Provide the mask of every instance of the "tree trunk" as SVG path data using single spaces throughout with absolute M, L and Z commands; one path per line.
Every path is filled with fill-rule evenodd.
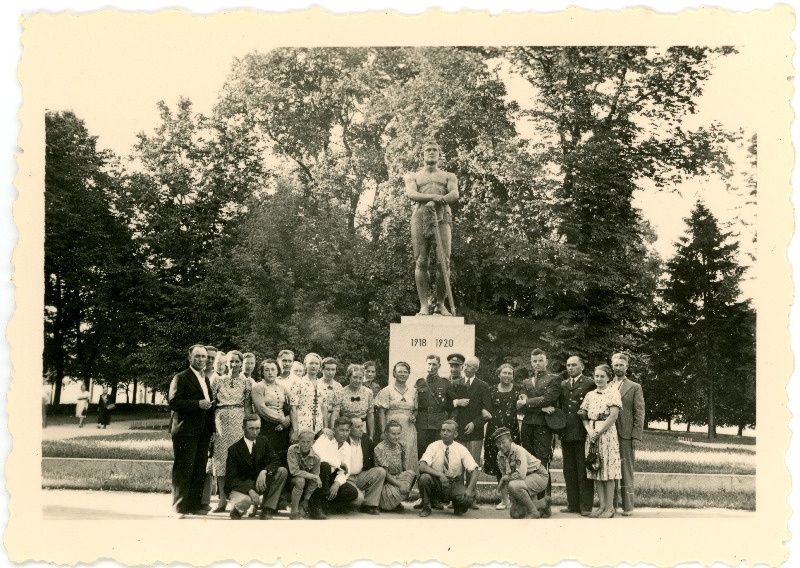
M 687 422 L 686 431 L 688 434 L 690 431 L 691 422 Z
M 134 374 L 133 381 L 133 399 L 132 404 L 135 405 L 137 404 L 138 386 L 138 379 Z
M 668 417 L 667 423 L 668 429 L 666 430 L 671 431 L 672 431 L 672 421 L 671 417 Z
M 716 439 L 716 429 L 715 406 L 715 393 L 713 381 L 709 384 L 708 399 L 708 439 Z
M 743 431 L 744 427 L 745 426 L 740 424 L 738 427 L 737 434 L 737 436 L 743 436 Z
M 116 401 L 118 390 L 118 382 L 113 382 L 110 394 L 110 399 L 112 403 Z
M 157 389 L 153 388 L 151 390 L 151 404 L 155 404 L 156 394 L 156 390 Z

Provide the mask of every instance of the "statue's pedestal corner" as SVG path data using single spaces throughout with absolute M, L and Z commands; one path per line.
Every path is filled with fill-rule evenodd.
M 417 314 L 412 316 L 401 316 L 401 325 L 421 325 L 444 326 L 459 326 L 465 324 L 464 318 L 458 316 L 424 315 Z

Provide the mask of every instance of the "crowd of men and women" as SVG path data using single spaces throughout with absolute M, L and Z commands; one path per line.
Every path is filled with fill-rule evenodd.
M 476 508 L 476 488 L 480 469 L 496 477 L 501 500 L 496 509 L 508 509 L 512 518 L 550 517 L 550 468 L 556 435 L 560 436 L 568 506 L 562 512 L 604 518 L 634 513 L 634 452 L 644 426 L 644 401 L 641 386 L 626 376 L 629 360 L 625 352 L 594 368 L 593 378 L 584 375 L 584 361 L 576 355 L 566 360 L 566 378 L 548 372 L 547 354 L 538 348 L 531 351 L 532 376 L 518 383 L 513 366 L 503 363 L 496 371 L 498 383 L 492 386 L 477 377 L 480 360 L 455 353 L 447 357 L 451 373 L 440 376 L 441 359 L 436 355 L 426 357 L 424 376 L 408 384 L 413 368 L 406 362 L 395 363 L 388 387 L 376 382 L 376 363 L 348 364 L 342 383 L 337 380 L 338 360 L 308 353 L 300 363 L 288 349 L 257 364 L 253 353 L 220 352 L 212 346 L 196 345 L 189 350 L 189 368 L 173 377 L 169 391 L 174 462 L 172 472 L 173 506 L 178 516 L 208 514 L 214 479 L 219 498 L 215 513 L 229 510 L 232 520 L 254 515 L 266 520 L 288 505 L 291 519 L 319 519 L 354 509 L 375 515 L 385 512 L 403 513 L 413 485 L 418 485 L 420 499 L 414 506 L 422 518 L 450 506 L 459 517 Z M 596 490 L 599 506 L 592 509 Z

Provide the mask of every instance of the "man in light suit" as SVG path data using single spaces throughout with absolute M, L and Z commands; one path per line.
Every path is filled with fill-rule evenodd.
M 256 415 L 248 415 L 243 421 L 244 436 L 229 448 L 226 465 L 225 490 L 233 506 L 229 516 L 235 520 L 241 519 L 251 506 L 258 507 L 259 503 L 261 508 L 259 516 L 261 520 L 271 519 L 276 512 L 279 497 L 287 478 L 288 472 L 286 468 L 280 466 L 280 459 L 271 446 L 267 438 L 259 435 L 261 427 L 261 418 Z
M 585 447 L 586 431 L 577 413 L 587 393 L 596 388 L 594 381 L 583 374 L 584 362 L 579 356 L 573 356 L 567 359 L 566 367 L 568 378 L 561 382 L 560 406 L 566 417 L 566 426 L 560 434 L 563 459 L 563 472 L 565 480 L 568 506 L 560 511 L 566 513 L 579 513 L 583 516 L 588 516 L 591 511 L 594 494 L 593 480 L 587 478 L 585 464 Z
M 622 353 L 615 353 L 612 357 L 612 367 L 615 377 L 612 387 L 618 389 L 622 400 L 622 406 L 617 421 L 617 429 L 621 462 L 622 478 L 615 490 L 614 502 L 615 507 L 621 505 L 623 517 L 632 515 L 634 508 L 634 475 L 635 451 L 637 442 L 641 441 L 644 424 L 645 406 L 641 385 L 631 380 L 626 377 L 629 360 L 628 354 Z
M 173 507 L 176 513 L 181 517 L 187 514 L 205 514 L 201 504 L 210 439 L 214 429 L 214 412 L 211 385 L 204 373 L 207 360 L 207 352 L 204 346 L 199 344 L 191 347 L 189 353 L 190 367 L 174 376 L 169 387 L 168 403 L 172 412 L 171 429 L 174 457 L 172 472 L 172 485 Z

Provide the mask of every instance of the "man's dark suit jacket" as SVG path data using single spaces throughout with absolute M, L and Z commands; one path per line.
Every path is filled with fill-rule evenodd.
M 527 396 L 527 404 L 518 409 L 524 413 L 523 424 L 546 425 L 545 416 L 541 409 L 550 406 L 556 406 L 561 393 L 561 381 L 558 375 L 550 374 L 545 371 L 523 382 L 523 390 Z
M 363 458 L 363 472 L 374 467 L 375 467 L 374 458 L 374 444 L 369 436 L 365 434 L 363 434 L 360 440 L 360 445 Z
M 564 429 L 560 434 L 561 440 L 566 442 L 581 441 L 586 439 L 586 431 L 578 414 L 579 410 L 584 398 L 588 392 L 596 388 L 594 381 L 581 373 L 576 379 L 574 386 L 571 386 L 572 379 L 569 377 L 561 382 L 561 389 L 560 406 L 566 416 L 566 425 Z
M 280 460 L 265 437 L 257 436 L 254 441 L 253 452 L 251 457 L 244 437 L 229 447 L 226 465 L 225 491 L 229 494 L 234 491 L 247 495 L 250 490 L 255 490 L 255 483 L 260 472 L 264 469 L 268 478 L 275 473 L 280 465 Z
M 210 436 L 214 430 L 214 406 L 205 411 L 199 407 L 199 401 L 204 398 L 202 389 L 191 367 L 175 375 L 172 380 L 169 391 L 168 404 L 172 412 L 172 418 L 171 433 L 173 437 L 180 436 Z M 209 396 L 212 396 L 211 386 L 207 377 L 203 376 Z
M 455 399 L 468 398 L 470 403 L 465 407 L 455 407 L 453 411 L 453 419 L 459 424 L 459 429 L 457 441 L 461 442 L 482 440 L 484 436 L 484 426 L 486 422 L 482 415 L 482 410 L 486 409 L 490 414 L 493 412 L 491 400 L 491 390 L 487 383 L 473 376 L 471 385 L 467 387 L 463 376 L 454 383 Z M 466 434 L 464 430 L 468 423 L 475 424 L 471 434 Z
M 618 436 L 623 439 L 632 439 L 641 440 L 643 431 L 645 411 L 645 404 L 642 389 L 640 384 L 626 378 L 620 386 L 619 390 L 622 403 L 622 408 L 619 413 L 616 425 L 617 427 Z M 610 385 L 616 389 L 616 385 Z

